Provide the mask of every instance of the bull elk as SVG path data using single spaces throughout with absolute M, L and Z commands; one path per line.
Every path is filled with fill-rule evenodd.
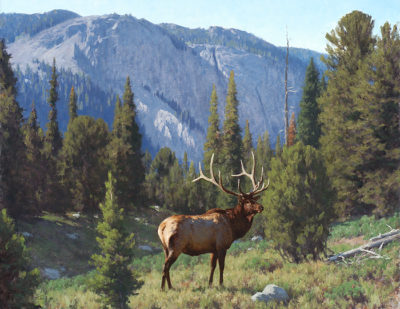
M 240 178 L 238 181 L 238 193 L 225 188 L 222 183 L 220 171 L 219 175 L 218 183 L 214 177 L 213 168 L 214 153 L 210 162 L 210 179 L 204 175 L 199 163 L 199 168 L 200 176 L 192 181 L 195 182 L 202 179 L 212 183 L 224 192 L 237 197 L 239 203 L 233 208 L 224 210 L 217 208 L 211 209 L 201 215 L 175 215 L 167 218 L 159 225 L 158 232 L 165 254 L 165 261 L 162 273 L 162 278 L 161 289 L 164 290 L 166 280 L 170 289 L 172 288 L 169 271 L 171 266 L 177 259 L 180 254 L 183 253 L 193 256 L 207 253 L 211 253 L 211 271 L 209 281 L 209 286 L 212 286 L 214 271 L 218 260 L 220 272 L 220 285 L 223 285 L 223 275 L 226 253 L 233 241 L 242 237 L 247 233 L 251 226 L 255 215 L 263 211 L 263 206 L 257 203 L 258 195 L 269 187 L 269 180 L 267 186 L 263 182 L 263 171 L 261 174 L 260 180 L 256 183 L 255 176 L 255 162 L 254 155 L 252 152 L 253 164 L 251 173 L 247 173 L 241 161 L 242 172 L 231 177 L 247 176 L 252 181 L 253 190 L 245 194 L 240 187 Z

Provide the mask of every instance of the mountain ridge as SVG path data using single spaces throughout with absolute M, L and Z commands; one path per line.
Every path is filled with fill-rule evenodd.
M 196 41 L 197 31 L 179 26 L 156 25 L 144 19 L 138 19 L 129 15 L 110 14 L 101 16 L 73 17 L 39 32 L 31 36 L 22 36 L 8 46 L 13 65 L 20 70 L 19 88 L 29 88 L 29 84 L 24 77 L 27 68 L 33 71 L 38 71 L 38 63 L 42 62 L 50 64 L 54 56 L 59 68 L 89 79 L 94 86 L 103 89 L 107 98 L 116 93 L 122 93 L 126 75 L 131 77 L 135 100 L 138 107 L 138 119 L 145 141 L 144 146 L 153 149 L 153 155 L 161 146 L 167 146 L 174 150 L 180 159 L 187 150 L 190 159 L 197 161 L 201 160 L 208 119 L 209 101 L 212 85 L 216 85 L 219 101 L 219 116 L 223 120 L 227 82 L 230 70 L 234 70 L 238 93 L 240 122 L 241 127 L 249 119 L 254 140 L 266 130 L 270 132 L 273 143 L 276 135 L 281 133 L 283 127 L 284 51 L 280 48 L 275 46 L 241 30 L 212 27 L 210 31 L 202 29 L 199 34 L 206 39 Z M 289 97 L 289 105 L 291 110 L 297 113 L 305 71 L 309 58 L 291 55 L 289 66 L 289 84 L 298 91 Z M 92 115 L 89 106 L 98 106 L 98 110 L 110 110 L 114 102 L 110 98 L 105 102 L 94 102 L 90 104 L 81 104 L 80 113 Z M 65 106 L 68 100 L 66 92 L 60 98 L 60 105 Z M 35 100 L 36 104 L 46 104 L 43 95 Z M 31 102 L 20 102 L 26 111 Z M 65 122 L 67 115 L 60 114 L 61 122 Z M 171 28 L 179 29 L 184 35 L 172 31 Z M 42 72 L 37 72 L 44 78 L 49 78 Z M 215 37 L 210 42 L 206 41 L 207 37 Z M 241 39 L 232 40 L 239 35 Z M 108 120 L 109 127 L 113 124 Z

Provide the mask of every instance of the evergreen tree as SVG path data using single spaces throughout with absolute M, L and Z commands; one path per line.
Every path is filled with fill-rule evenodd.
M 150 153 L 147 149 L 146 151 L 143 158 L 143 164 L 145 169 L 145 173 L 146 175 L 150 172 L 150 168 L 152 160 L 152 158 Z
M 109 142 L 109 133 L 106 123 L 101 119 L 97 119 L 87 116 L 79 116 L 71 122 L 65 135 L 61 156 L 63 160 L 61 166 L 61 171 L 65 184 L 69 191 L 74 207 L 79 210 L 92 211 L 96 211 L 102 196 L 104 196 L 104 184 L 106 179 L 107 169 L 107 146 Z
M 15 88 L 16 78 L 15 78 L 9 62 L 10 56 L 7 52 L 4 41 L 0 40 L 0 45 L 0 208 L 7 208 L 10 215 L 16 217 L 23 214 L 23 208 L 26 203 L 27 199 L 25 187 L 26 151 L 21 128 L 23 119 L 22 110 L 15 98 L 16 91 Z
M 6 45 L 4 39 L 0 39 L 0 94 L 3 95 L 8 94 L 6 95 L 15 97 L 17 94 L 16 88 L 15 88 L 17 80 L 12 70 L 10 62 L 11 55 L 7 53 L 6 49 Z
M 320 95 L 321 87 L 321 83 L 319 80 L 319 73 L 314 64 L 313 58 L 312 57 L 306 71 L 302 97 L 300 104 L 300 112 L 298 118 L 298 140 L 303 142 L 306 145 L 310 145 L 316 148 L 319 148 L 319 140 L 321 133 L 321 128 L 318 119 L 320 112 L 317 100 Z
M 185 178 L 188 173 L 189 168 L 188 161 L 188 156 L 186 150 L 184 153 L 183 163 L 183 167 Z
M 246 122 L 245 131 L 242 143 L 243 147 L 243 152 L 242 156 L 244 161 L 248 163 L 249 160 L 251 160 L 251 152 L 254 152 L 254 150 L 252 142 L 252 137 L 249 126 L 249 122 L 247 119 Z
M 291 117 L 288 132 L 288 140 L 287 144 L 288 146 L 292 146 L 295 144 L 296 138 L 296 127 L 295 116 L 294 112 L 293 112 Z
M 56 103 L 58 99 L 58 94 L 57 89 L 58 85 L 55 59 L 53 59 L 52 74 L 50 82 L 50 88 L 49 93 L 48 102 L 50 106 L 50 111 L 48 117 L 49 122 L 46 124 L 47 128 L 45 140 L 45 152 L 50 159 L 55 160 L 57 155 L 62 146 L 62 137 L 59 128 L 57 118 L 57 114 Z M 51 173 L 56 173 L 54 169 Z
M 98 222 L 97 231 L 99 236 L 96 239 L 100 248 L 100 253 L 92 255 L 92 263 L 96 268 L 96 272 L 91 284 L 93 290 L 101 296 L 103 304 L 111 306 L 113 308 L 128 308 L 127 304 L 129 296 L 136 289 L 140 287 L 140 282 L 138 282 L 130 266 L 134 253 L 134 242 L 133 233 L 129 234 L 124 227 L 123 209 L 119 207 L 115 186 L 116 186 L 116 181 L 109 172 L 106 184 L 106 195 L 104 203 L 99 204 L 102 212 L 102 221 Z
M 111 164 L 111 169 L 116 180 L 116 193 L 121 204 L 127 207 L 131 207 L 133 202 L 137 202 L 142 198 L 141 193 L 141 185 L 144 179 L 144 175 L 145 169 L 142 161 L 141 144 L 142 137 L 139 131 L 139 128 L 136 122 L 136 108 L 134 102 L 134 96 L 132 91 L 129 77 L 127 77 L 123 97 L 123 105 L 120 107 L 119 98 L 117 100 L 115 111 L 113 129 L 113 137 L 109 149 L 109 153 Z
M 146 177 L 145 186 L 146 190 L 146 194 L 150 201 L 157 204 L 163 204 L 165 197 L 164 191 L 162 186 L 164 182 L 164 179 L 168 178 L 170 168 L 172 167 L 176 159 L 175 153 L 171 151 L 168 147 L 162 147 L 156 155 L 150 166 L 150 170 Z
M 42 196 L 45 184 L 43 176 L 46 174 L 44 157 L 42 152 L 43 148 L 43 132 L 37 121 L 37 114 L 34 103 L 32 103 L 32 110 L 27 122 L 23 127 L 24 135 L 24 141 L 26 149 L 27 163 L 27 167 L 25 177 L 27 193 L 29 197 L 28 201 L 29 207 L 28 212 L 38 212 L 41 208 Z
M 265 160 L 264 158 L 262 167 L 263 166 L 265 171 L 268 171 L 270 168 L 270 164 L 271 160 L 273 157 L 273 150 L 271 147 L 271 145 L 268 131 L 267 130 L 264 132 L 263 139 L 263 143 L 265 151 L 265 156 L 266 154 Z
M 220 126 L 219 122 L 218 109 L 218 99 L 216 89 L 214 84 L 211 95 L 210 106 L 210 115 L 208 119 L 208 125 L 206 141 L 204 145 L 204 155 L 203 164 L 205 170 L 209 170 L 209 166 L 211 157 L 214 152 L 214 160 L 216 165 L 220 164 L 219 163 L 219 159 L 221 150 L 221 135 L 219 127 Z
M 71 88 L 69 100 L 69 123 L 71 123 L 77 116 L 77 96 L 75 92 L 73 85 Z
M 282 152 L 282 147 L 280 137 L 280 135 L 278 134 L 276 139 L 275 150 L 275 155 L 276 157 L 280 157 Z
M 327 75 L 329 81 L 326 90 L 319 100 L 322 111 L 320 115 L 323 135 L 320 140 L 322 152 L 326 161 L 328 174 L 332 179 L 333 185 L 338 193 L 338 200 L 335 206 L 338 214 L 359 213 L 368 210 L 360 200 L 359 191 L 363 181 L 359 171 L 362 161 L 357 152 L 360 143 L 369 133 L 360 126 L 361 113 L 357 99 L 360 94 L 359 85 L 363 83 L 363 70 L 367 69 L 365 62 L 374 49 L 375 41 L 372 35 L 373 22 L 370 16 L 358 11 L 354 11 L 341 18 L 336 29 L 325 36 L 331 44 L 327 46 L 328 57 L 324 60 L 328 68 Z
M 236 87 L 233 69 L 230 74 L 227 97 L 226 96 L 225 117 L 223 128 L 222 149 L 221 162 L 223 162 L 222 170 L 222 174 L 225 178 L 225 183 L 235 187 L 236 180 L 229 176 L 240 171 L 240 162 L 242 158 L 242 150 L 241 129 L 239 125 L 238 104 Z
M 122 115 L 121 113 L 122 107 L 119 95 L 117 95 L 116 100 L 114 113 L 113 128 L 112 133 L 113 137 L 121 137 L 122 135 L 122 131 L 123 125 L 121 117 Z
M 39 283 L 39 269 L 30 270 L 30 257 L 28 251 L 25 246 L 23 237 L 15 232 L 14 224 L 11 218 L 7 216 L 6 208 L 0 211 L 0 288 L 0 300 L 1 308 L 7 309 L 28 308 L 32 306 L 33 296 L 36 288 Z
M 272 240 L 275 247 L 284 255 L 298 263 L 311 255 L 314 260 L 319 258 L 320 254 L 325 252 L 327 239 L 330 225 L 334 217 L 333 201 L 335 196 L 322 159 L 314 147 L 305 146 L 300 142 L 290 147 L 284 147 L 281 156 L 272 160 L 269 174 L 270 186 L 262 198 L 262 203 L 266 209 L 263 213 L 265 232 L 267 238 Z
M 400 95 L 400 64 L 398 60 L 400 56 L 400 37 L 396 26 L 392 28 L 387 22 L 381 29 L 381 35 L 378 39 L 376 48 L 366 63 L 366 68 L 358 73 L 363 76 L 359 85 L 360 90 L 355 96 L 356 107 L 360 114 L 360 118 L 357 129 L 358 134 L 363 137 L 360 141 L 360 145 L 356 150 L 356 155 L 361 159 L 357 169 L 361 179 L 362 185 L 358 192 L 361 200 L 365 205 L 369 205 L 376 213 L 383 215 L 392 212 L 398 207 L 399 195 L 399 170 L 400 157 L 399 110 L 398 99 Z
M 210 102 L 210 114 L 208 120 L 208 125 L 206 141 L 203 148 L 204 152 L 203 162 L 204 170 L 209 170 L 211 157 L 214 153 L 214 166 L 218 167 L 220 163 L 222 147 L 222 135 L 220 131 L 220 122 L 218 114 L 218 99 L 216 89 L 214 83 L 213 85 Z M 214 204 L 216 199 L 219 194 L 218 189 L 210 186 L 205 187 L 204 183 L 193 184 L 194 190 L 199 190 L 204 187 L 204 196 L 205 200 L 209 203 Z M 188 179 L 191 181 L 196 178 Z

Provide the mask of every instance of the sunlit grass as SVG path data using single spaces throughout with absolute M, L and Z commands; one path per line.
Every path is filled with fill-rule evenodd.
M 273 283 L 285 289 L 291 298 L 287 305 L 272 304 L 268 307 L 303 308 L 346 308 L 351 307 L 384 308 L 392 301 L 396 290 L 400 288 L 400 268 L 399 243 L 393 243 L 382 249 L 381 253 L 390 259 L 372 259 L 357 263 L 355 259 L 349 259 L 354 264 L 332 264 L 321 261 L 313 261 L 296 264 L 287 262 L 273 249 L 268 241 L 255 242 L 244 241 L 233 244 L 227 255 L 223 287 L 218 286 L 219 272 L 217 267 L 212 288 L 208 288 L 208 279 L 210 270 L 208 254 L 195 257 L 181 255 L 171 269 L 171 280 L 175 290 L 160 291 L 162 265 L 164 260 L 163 253 L 142 256 L 134 260 L 132 265 L 140 274 L 144 284 L 130 299 L 130 308 L 265 308 L 265 304 L 252 302 L 250 297 L 257 291 L 262 291 L 265 285 Z M 41 285 L 37 292 L 37 302 L 46 308 L 102 308 L 97 296 L 87 289 L 87 281 L 88 275 L 50 281 Z M 352 248 L 351 243 L 339 242 L 339 236 L 345 232 L 344 223 L 333 227 L 332 232 L 333 236 L 327 244 L 336 253 Z M 389 229 L 381 221 L 368 218 L 368 225 L 375 231 L 374 235 L 385 232 Z M 350 226 L 366 226 L 367 219 L 361 218 L 351 222 Z M 354 229 L 353 234 L 347 233 L 348 239 L 360 235 L 358 230 Z M 398 227 L 388 219 L 392 224 L 393 228 Z M 144 225 L 146 232 L 149 225 Z

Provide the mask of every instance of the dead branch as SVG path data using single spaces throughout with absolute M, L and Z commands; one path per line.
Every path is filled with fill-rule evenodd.
M 351 257 L 359 253 L 367 253 L 371 254 L 372 251 L 368 250 L 370 249 L 378 247 L 381 249 L 382 247 L 383 246 L 395 240 L 400 240 L 400 230 L 395 230 L 388 233 L 373 238 L 371 239 L 375 239 L 364 245 L 354 249 L 329 257 L 327 261 L 330 262 L 342 261 L 347 258 Z M 382 258 L 384 258 L 375 252 L 373 254 L 375 257 L 379 255 L 381 259 Z

